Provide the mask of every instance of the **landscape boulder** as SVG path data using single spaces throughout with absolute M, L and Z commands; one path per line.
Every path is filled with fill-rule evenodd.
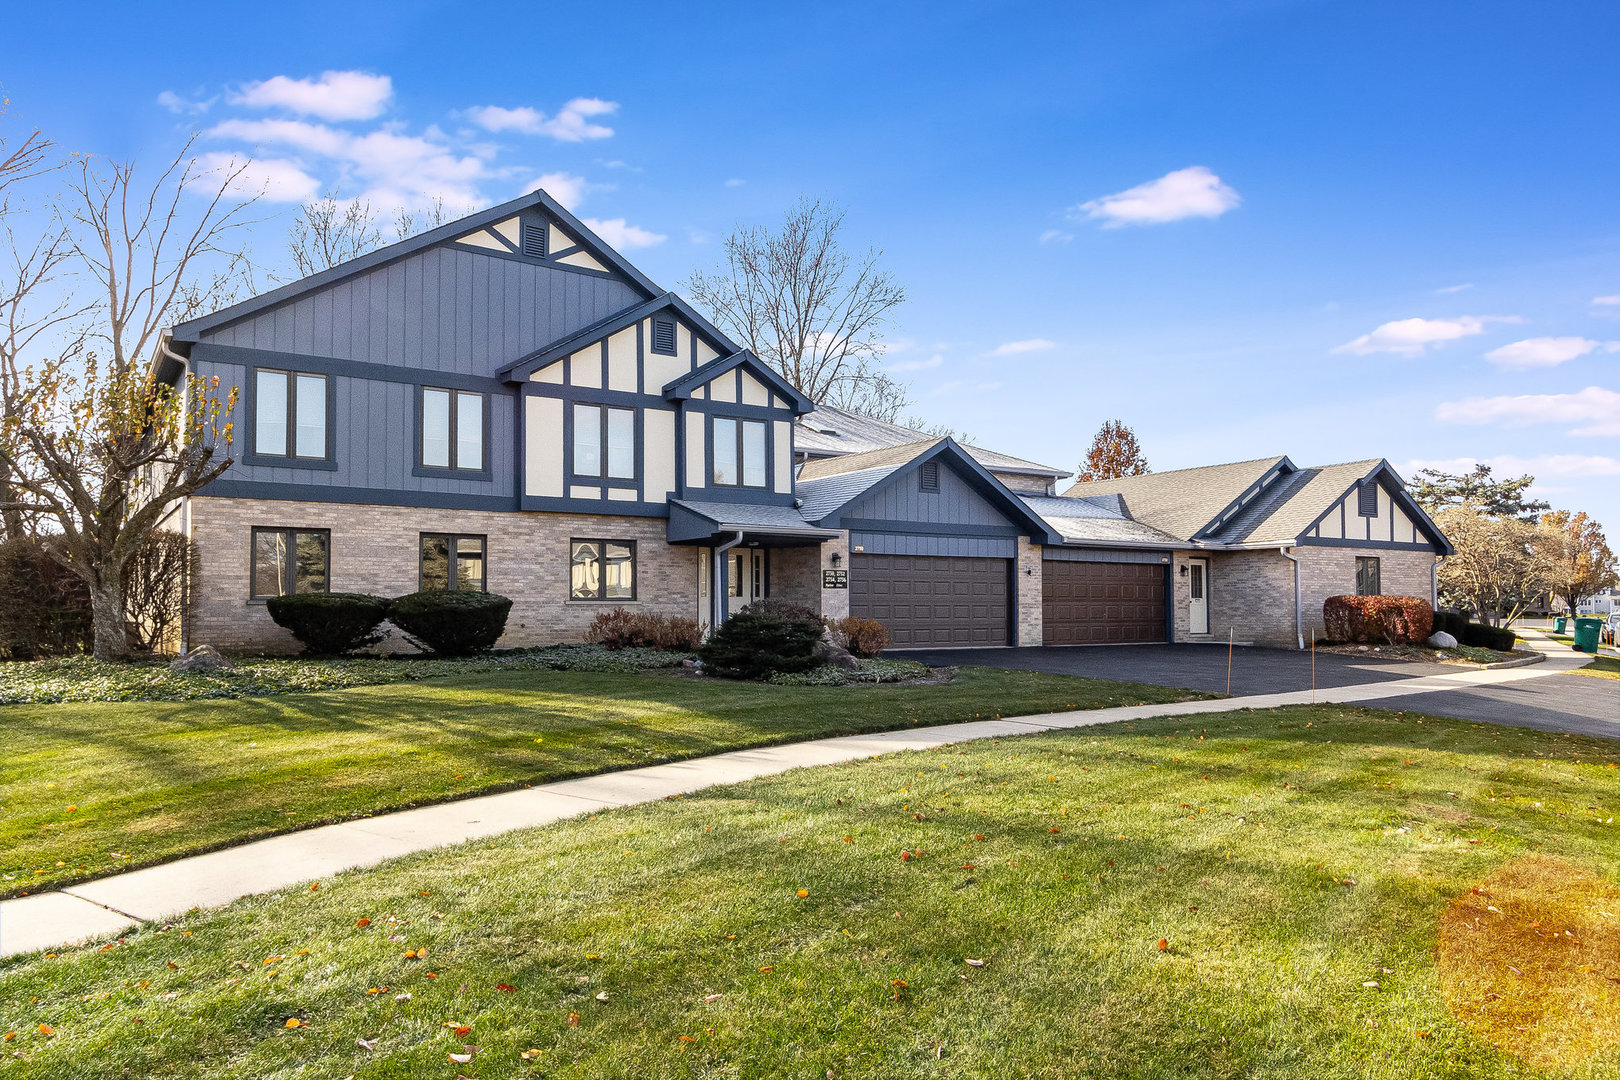
M 1443 631 L 1437 631 L 1425 641 L 1428 646 L 1439 649 L 1456 647 L 1459 643 L 1457 638 L 1450 633 Z
M 169 664 L 169 670 L 182 673 L 202 673 L 232 669 L 233 665 L 211 645 L 204 644 L 195 647 Z
M 813 648 L 812 655 L 820 666 L 832 666 L 852 670 L 857 667 L 857 659 L 851 652 L 835 643 L 825 636 Z

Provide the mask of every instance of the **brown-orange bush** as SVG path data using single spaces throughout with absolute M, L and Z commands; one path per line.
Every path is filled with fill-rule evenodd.
M 622 610 L 612 610 L 599 613 L 584 635 L 584 641 L 615 649 L 633 647 L 648 647 L 678 651 L 695 651 L 703 641 L 702 625 L 694 619 Z
M 868 657 L 876 656 L 892 645 L 892 635 L 884 624 L 876 620 L 854 616 L 841 619 L 827 619 L 827 624 L 834 632 L 835 637 L 851 652 L 859 656 Z
M 1425 600 L 1406 596 L 1361 596 L 1345 595 L 1330 597 L 1323 604 L 1323 618 L 1328 638 L 1335 641 L 1361 643 L 1421 644 L 1431 635 L 1434 619 L 1433 607 Z

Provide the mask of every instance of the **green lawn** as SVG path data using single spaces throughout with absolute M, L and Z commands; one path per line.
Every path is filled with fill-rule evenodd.
M 869 687 L 783 687 L 665 674 L 636 675 L 569 672 L 499 672 L 310 694 L 169 703 L 73 703 L 0 707 L 0 882 L 8 896 L 306 826 L 505 788 L 751 746 L 916 725 L 1207 696 L 1184 691 L 1053 675 L 969 668 L 949 684 Z
M 1574 671 L 1578 674 L 1609 679 L 1620 679 L 1620 659 L 1612 656 L 1598 656 L 1590 663 Z
M 0 1027 L 17 1033 L 0 1073 L 21 1077 L 284 1077 L 301 1071 L 360 1080 L 429 1077 L 1140 1077 L 1612 1077 L 1620 1073 L 1620 1045 L 1552 1072 L 1508 1058 L 1447 1008 L 1435 924 L 1452 901 L 1484 903 L 1471 886 L 1537 852 L 1602 875 L 1610 914 L 1616 905 L 1616 743 L 1387 712 L 1323 707 L 1170 719 L 984 742 L 809 770 L 425 854 L 130 934 L 122 943 L 1 964 Z M 1620 939 L 1595 910 L 1549 927 L 1564 996 L 1598 1002 L 1586 1025 L 1551 1016 L 1552 1035 L 1614 1031 Z M 1514 1003 L 1459 1003 L 1470 1024 Z M 1533 975 L 1553 961 L 1529 954 L 1512 962 Z

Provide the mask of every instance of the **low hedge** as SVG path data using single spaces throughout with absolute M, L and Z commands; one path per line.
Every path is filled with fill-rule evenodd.
M 1357 643 L 1422 644 L 1432 633 L 1434 614 L 1431 604 L 1419 598 L 1402 596 L 1345 596 L 1329 597 L 1323 605 L 1323 617 L 1327 636 L 1332 640 Z
M 584 641 L 611 649 L 634 648 L 654 648 L 688 652 L 696 650 L 702 642 L 703 626 L 695 619 L 615 609 L 599 613 L 585 632 Z
M 402 596 L 387 603 L 386 616 L 415 644 L 442 656 L 465 656 L 492 648 L 503 632 L 513 601 L 491 592 L 428 590 Z
M 819 665 L 814 653 L 815 646 L 822 638 L 825 628 L 819 616 L 805 608 L 781 601 L 765 600 L 746 607 L 732 615 L 701 647 L 700 656 L 706 673 L 728 678 L 761 680 L 777 674 L 803 672 Z
M 377 643 L 388 635 L 379 628 L 388 614 L 389 601 L 379 596 L 351 593 L 306 593 L 272 597 L 267 600 L 267 609 L 273 620 L 291 632 L 309 656 L 340 656 Z
M 1442 632 L 1449 633 L 1461 643 L 1465 635 L 1466 628 L 1470 623 L 1468 615 L 1456 612 L 1438 610 L 1434 612 L 1433 629 L 1434 633 Z
M 1518 637 L 1510 628 L 1495 627 L 1477 623 L 1467 623 L 1458 637 L 1461 644 L 1472 647 L 1492 649 L 1501 652 L 1511 652 Z

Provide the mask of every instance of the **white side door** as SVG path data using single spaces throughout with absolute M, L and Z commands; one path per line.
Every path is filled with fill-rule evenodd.
M 1189 634 L 1200 635 L 1209 633 L 1208 587 L 1208 559 L 1190 559 L 1189 564 Z

